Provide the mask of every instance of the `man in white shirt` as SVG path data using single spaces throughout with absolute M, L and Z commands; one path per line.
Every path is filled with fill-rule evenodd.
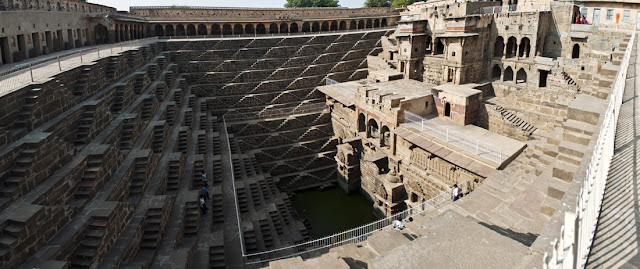
M 454 184 L 452 192 L 452 199 L 454 202 L 460 198 L 461 188 L 456 184 Z

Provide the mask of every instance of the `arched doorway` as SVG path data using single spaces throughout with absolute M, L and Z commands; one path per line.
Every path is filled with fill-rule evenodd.
M 306 23 L 303 23 L 302 30 L 302 32 L 310 32 L 310 24 L 308 22 L 304 22 Z
M 176 30 L 176 35 L 179 36 L 184 36 L 186 34 L 185 29 L 183 25 L 177 25 Z
M 325 21 L 325 22 L 322 23 L 321 27 L 321 31 L 329 31 L 329 23 Z
M 494 79 L 500 79 L 501 73 L 501 67 L 500 69 L 499 65 L 495 65 L 492 70 L 492 73 L 491 78 Z
M 368 19 L 366 22 L 366 28 L 368 29 L 373 28 L 373 23 L 371 19 Z
M 446 102 L 445 104 L 444 115 L 446 117 L 450 117 L 451 115 L 451 107 L 450 103 Z
M 373 25 L 374 28 L 376 28 L 380 27 L 380 21 L 379 19 L 375 19 Z
M 367 136 L 368 137 L 379 138 L 379 130 L 378 125 L 375 119 L 374 120 L 373 118 L 368 121 Z
M 527 81 L 527 76 L 526 71 L 522 68 L 520 69 L 519 69 L 516 75 L 516 83 L 526 83 Z
M 331 22 L 330 30 L 333 31 L 339 30 L 338 29 L 338 23 L 336 21 L 332 21 L 334 22 Z
M 280 26 L 280 33 L 287 33 L 289 32 L 288 28 L 289 28 L 287 24 L 286 23 L 282 23 Z
M 320 24 L 318 22 L 314 22 L 312 25 L 312 32 L 319 32 L 320 30 Z
M 196 29 L 194 25 L 193 24 L 189 24 L 188 26 L 187 24 L 187 35 L 191 36 L 195 36 L 196 34 Z
M 519 53 L 519 57 L 526 57 L 528 58 L 530 53 L 530 49 L 531 45 L 530 44 L 530 40 L 526 37 L 525 37 L 521 39 Z
M 386 18 L 383 18 L 381 21 L 381 27 L 386 27 L 387 26 L 387 22 Z
M 579 44 L 574 44 L 572 51 L 572 58 L 575 59 L 576 59 L 580 57 L 580 48 Z
M 95 42 L 97 44 L 103 44 L 108 42 L 108 30 L 105 26 L 101 24 L 97 24 L 94 28 Z
M 358 29 L 364 29 L 365 27 L 365 22 L 364 20 L 360 20 L 358 24 Z
M 274 23 L 272 23 L 271 25 L 270 23 L 269 33 L 274 34 L 278 33 L 278 25 Z
M 266 34 L 266 29 L 264 24 L 258 24 L 256 28 L 256 33 L 259 34 Z
M 357 29 L 357 22 L 355 21 L 351 21 L 350 24 L 349 29 L 354 30 L 352 29 Z
M 156 25 L 155 28 L 155 35 L 158 36 L 164 36 L 164 30 L 162 26 L 163 25 Z
M 513 71 L 511 67 L 507 67 L 504 72 L 504 77 L 503 81 L 513 81 Z
M 198 27 L 198 35 L 202 35 L 203 36 L 207 35 L 207 27 L 203 24 L 199 24 Z
M 381 129 L 380 144 L 381 147 L 389 147 L 391 142 L 390 139 L 390 132 L 389 128 L 385 125 L 383 125 Z
M 245 27 L 245 34 L 255 34 L 255 30 L 253 24 L 247 24 Z
M 345 21 L 341 21 L 339 25 L 339 29 L 342 30 L 346 30 L 347 28 L 347 23 Z
M 165 27 L 166 31 L 166 36 L 174 36 L 175 34 L 174 26 L 172 25 L 168 25 Z
M 436 42 L 436 50 L 435 54 L 438 55 L 444 54 L 445 48 L 444 44 L 439 37 L 438 39 L 437 37 Z
M 230 24 L 225 24 L 223 25 L 222 34 L 225 35 L 231 35 L 233 32 L 232 28 Z
M 244 29 L 242 25 L 240 24 L 235 24 L 233 30 L 233 34 L 236 35 L 244 34 Z
M 290 32 L 293 33 L 297 33 L 298 31 L 298 24 L 296 23 L 292 23 L 290 26 Z
M 513 57 L 516 55 L 517 49 L 517 41 L 515 37 L 511 37 L 508 39 L 507 46 L 506 57 L 508 58 Z
M 366 125 L 365 118 L 364 114 L 360 113 L 358 117 L 358 132 L 365 132 L 366 130 Z

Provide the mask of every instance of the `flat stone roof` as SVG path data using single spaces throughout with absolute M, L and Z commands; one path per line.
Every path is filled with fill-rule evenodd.
M 454 94 L 463 97 L 468 97 L 483 93 L 482 92 L 482 91 L 461 85 L 447 84 L 437 86 L 433 87 L 433 89 L 440 91 Z
M 364 81 L 351 81 L 343 83 L 331 85 L 319 86 L 318 89 L 321 92 L 329 96 L 339 102 L 348 107 L 355 105 L 355 96 L 358 87 L 363 86 Z
M 501 150 L 502 158 L 501 163 L 493 162 L 481 156 L 470 153 L 465 151 L 454 144 L 455 142 L 450 143 L 440 138 L 433 136 L 427 131 L 423 132 L 414 128 L 415 125 L 403 123 L 397 128 L 393 132 L 412 143 L 450 162 L 481 176 L 486 177 L 492 173 L 497 169 L 503 167 L 516 157 L 527 145 L 523 142 L 504 136 L 498 134 L 474 125 L 460 125 L 448 119 L 433 116 L 426 119 L 425 121 L 463 136 L 473 141 L 477 140 L 482 143 L 494 146 L 496 150 Z
M 483 223 L 449 210 L 433 218 L 420 227 L 423 236 L 406 243 L 406 239 L 400 240 L 403 244 L 373 259 L 368 263 L 368 267 L 373 269 L 384 268 L 508 268 L 528 268 L 530 260 L 538 261 L 539 257 L 532 253 L 527 246 L 515 240 L 501 234 L 503 229 L 489 224 Z M 394 237 L 388 237 L 386 241 L 392 241 Z M 395 232 L 400 235 L 401 231 Z
M 377 94 L 383 95 L 384 94 L 391 93 L 399 95 L 404 97 L 410 99 L 432 95 L 431 90 L 435 85 L 429 84 L 422 82 L 414 80 L 405 79 L 382 82 L 366 85 L 368 89 L 377 89 Z

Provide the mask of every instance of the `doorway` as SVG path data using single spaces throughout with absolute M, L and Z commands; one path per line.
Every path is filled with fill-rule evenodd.
M 449 117 L 451 116 L 450 113 L 451 107 L 450 103 L 447 102 L 445 105 L 445 109 L 444 114 L 445 117 Z
M 73 37 L 73 31 L 70 29 L 68 29 L 67 32 L 68 37 L 67 41 L 68 39 L 68 44 L 69 48 L 73 48 L 75 47 L 75 43 Z
M 10 55 L 9 52 L 9 48 L 8 37 L 0 37 L 0 52 L 1 60 L 0 64 L 7 64 L 11 63 Z
M 47 54 L 53 52 L 53 42 L 52 35 L 51 31 L 46 31 L 45 34 L 46 48 L 43 52 L 43 54 Z
M 599 24 L 600 16 L 600 10 L 601 9 L 598 8 L 594 9 L 593 21 L 592 23 L 593 25 L 597 25 Z
M 540 75 L 539 80 L 539 87 L 546 87 L 547 85 L 547 80 L 549 72 L 550 71 L 544 70 L 539 70 Z
M 20 59 L 17 60 L 19 61 L 25 59 L 27 59 L 27 53 L 25 41 L 25 36 L 23 35 L 19 35 L 17 36 L 18 44 L 18 49 L 22 58 Z
M 32 33 L 31 37 L 34 50 L 34 55 L 30 56 L 32 57 L 35 57 L 41 55 L 41 54 L 40 35 L 37 33 Z

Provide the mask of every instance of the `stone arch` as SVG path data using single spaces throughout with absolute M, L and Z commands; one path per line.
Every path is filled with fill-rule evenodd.
M 329 23 L 326 21 L 324 21 L 321 25 L 321 31 L 327 31 L 331 30 L 329 28 Z
M 224 24 L 223 27 L 222 31 L 223 35 L 231 35 L 233 34 L 233 30 L 231 25 L 229 24 Z
M 507 42 L 506 57 L 508 58 L 513 57 L 516 55 L 517 49 L 517 40 L 516 38 L 512 36 L 511 38 L 510 36 Z
M 128 25 L 124 25 L 124 33 L 123 40 L 129 40 L 130 38 L 130 34 Z
M 156 24 L 156 26 L 154 30 L 156 31 L 156 36 L 164 36 L 164 30 L 160 24 Z
M 179 36 L 183 36 L 187 33 L 185 31 L 184 25 L 182 25 L 180 24 L 176 26 L 176 35 Z
M 386 27 L 387 25 L 387 19 L 385 18 L 384 17 L 381 21 L 381 27 Z
M 254 24 L 247 24 L 245 27 L 245 34 L 255 34 L 255 29 L 253 25 Z
M 298 24 L 294 22 L 294 23 L 291 24 L 290 28 L 290 32 L 293 33 L 297 33 L 298 31 Z
M 380 146 L 385 147 L 389 147 L 391 142 L 390 139 L 390 131 L 388 126 L 384 125 L 383 125 L 380 132 Z
M 526 83 L 527 81 L 527 74 L 524 68 L 520 68 L 516 74 L 516 83 Z
M 174 26 L 169 24 L 165 28 L 165 35 L 168 36 L 175 36 L 175 33 Z
M 288 29 L 289 28 L 287 24 L 288 23 L 282 23 L 280 26 L 280 33 L 287 33 L 289 32 Z
M 310 24 L 308 22 L 304 22 L 306 23 L 303 23 L 302 28 L 302 32 L 310 32 Z
M 513 81 L 513 70 L 509 65 L 504 71 L 504 77 L 503 81 Z
M 354 19 L 353 21 L 350 21 L 349 25 L 349 29 L 357 29 L 357 23 Z
M 204 36 L 207 35 L 207 29 L 206 25 L 202 24 L 199 24 L 198 27 L 197 34 L 200 35 Z
M 319 22 L 313 22 L 312 27 L 312 32 L 319 32 L 320 30 L 320 26 Z
M 269 29 L 269 33 L 274 34 L 274 33 L 278 33 L 279 32 L 278 29 L 279 29 L 278 24 L 274 23 L 271 23 Z
M 530 53 L 531 46 L 529 38 L 525 37 L 521 39 L 519 49 L 519 57 L 529 57 Z
M 380 27 L 380 21 L 379 19 L 375 19 L 373 23 L 373 27 L 376 28 Z
M 264 24 L 258 24 L 256 28 L 256 33 L 259 34 L 266 34 L 266 29 Z
M 358 124 L 357 129 L 358 127 L 358 132 L 365 132 L 366 130 L 366 122 L 365 115 L 363 113 L 359 113 L 358 118 Z
M 114 28 L 115 28 L 114 33 L 116 42 L 119 42 L 120 40 L 120 36 L 121 36 L 120 32 L 120 28 L 118 24 L 116 24 Z
M 346 30 L 347 28 L 347 23 L 345 21 L 341 21 L 339 25 L 339 30 Z
M 331 22 L 330 30 L 333 31 L 337 31 L 338 29 L 338 23 L 336 21 L 332 21 L 334 22 Z
M 367 137 L 379 138 L 379 129 L 377 121 L 373 118 L 370 118 L 367 125 Z
M 189 36 L 195 36 L 196 34 L 196 29 L 194 25 L 192 24 L 188 24 L 186 30 L 186 34 Z
M 95 39 L 94 39 L 96 44 L 99 44 L 108 43 L 108 31 L 107 27 L 101 24 L 97 24 L 94 28 L 94 35 Z M 61 38 L 63 37 L 58 37 Z
M 373 21 L 370 19 L 369 18 L 366 22 L 366 28 L 369 29 L 369 28 L 373 28 Z
M 574 44 L 572 48 L 572 54 L 571 58 L 576 59 L 578 59 L 580 56 L 580 45 L 578 44 Z
M 504 41 L 503 37 L 499 36 L 498 36 L 494 44 L 494 57 L 501 57 L 503 56 L 504 48 Z
M 213 24 L 211 28 L 211 34 L 214 35 L 220 35 L 221 33 L 221 29 L 219 24 Z
M 146 25 L 145 36 L 152 36 L 153 34 L 151 28 L 151 26 L 150 25 Z
M 494 79 L 500 79 L 500 77 L 502 73 L 502 71 L 499 65 L 496 64 L 492 69 L 491 78 Z
M 240 34 L 244 34 L 244 29 L 242 25 L 240 24 L 235 24 L 233 28 L 233 34 L 235 35 Z
M 358 24 L 358 29 L 364 29 L 365 27 L 365 22 L 364 20 L 360 20 Z

